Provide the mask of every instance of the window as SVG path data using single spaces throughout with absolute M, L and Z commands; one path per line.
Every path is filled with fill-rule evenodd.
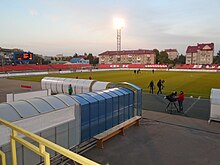
M 128 61 L 131 62 L 132 62 L 132 58 L 128 58 Z

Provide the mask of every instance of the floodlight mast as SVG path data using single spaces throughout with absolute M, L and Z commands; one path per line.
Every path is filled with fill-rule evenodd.
M 117 51 L 121 51 L 121 29 L 117 29 Z
M 114 21 L 114 27 L 117 31 L 117 51 L 121 51 L 121 31 L 125 24 L 124 25 L 124 20 L 120 18 L 115 18 Z

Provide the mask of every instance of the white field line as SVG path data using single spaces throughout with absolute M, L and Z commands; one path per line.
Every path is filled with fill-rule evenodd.
M 200 99 L 200 95 L 195 101 L 184 113 L 185 115 Z

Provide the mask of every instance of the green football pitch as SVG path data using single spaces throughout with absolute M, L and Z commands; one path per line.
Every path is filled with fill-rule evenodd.
M 163 92 L 164 94 L 168 94 L 174 91 L 184 91 L 185 95 L 188 96 L 198 97 L 201 96 L 201 98 L 209 98 L 210 96 L 211 88 L 220 88 L 220 73 L 195 72 L 178 72 L 156 71 L 153 73 L 150 71 L 143 71 L 142 70 L 140 74 L 136 74 L 132 71 L 103 71 L 99 72 L 80 72 L 68 74 L 54 74 L 37 76 L 13 77 L 12 79 L 32 81 L 36 81 L 40 82 L 42 78 L 47 76 L 50 77 L 56 77 L 75 78 L 77 75 L 79 79 L 87 79 L 91 76 L 93 80 L 104 81 L 114 82 L 114 83 L 126 81 L 134 84 L 141 87 L 143 90 L 143 92 L 149 92 L 148 86 L 151 80 L 153 80 L 155 85 L 155 93 L 157 90 L 156 84 L 159 79 L 165 80 Z

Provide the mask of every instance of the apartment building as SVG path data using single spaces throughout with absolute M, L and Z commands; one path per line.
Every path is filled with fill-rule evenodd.
M 174 60 L 174 59 L 178 58 L 179 54 L 177 50 L 178 49 L 165 49 L 165 51 L 168 55 L 168 57 L 170 60 Z
M 131 50 L 113 51 L 106 51 L 100 54 L 99 55 L 99 64 L 155 64 L 156 60 L 156 56 L 153 50 L 146 50 L 141 49 L 137 50 Z
M 213 63 L 214 49 L 214 43 L 205 43 L 199 44 L 198 42 L 197 46 L 188 46 L 186 52 L 186 64 L 211 64 Z

